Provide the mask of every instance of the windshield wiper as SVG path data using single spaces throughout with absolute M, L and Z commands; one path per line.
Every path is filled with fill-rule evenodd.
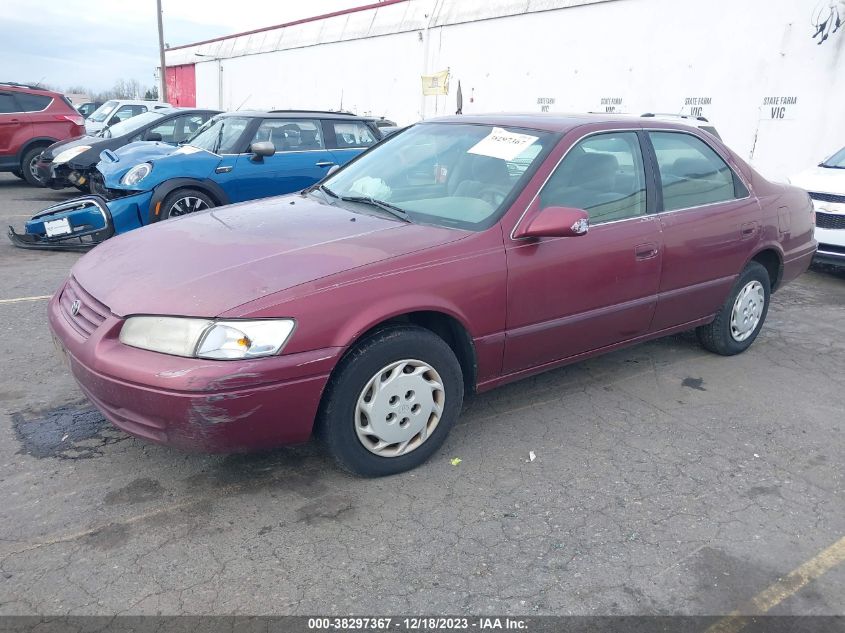
M 378 208 L 403 221 L 410 223 L 412 222 L 406 211 L 400 207 L 391 204 L 368 196 L 336 196 L 342 201 L 368 204 Z
M 339 198 L 338 194 L 337 194 L 330 189 L 324 185 L 321 184 L 317 186 L 317 189 L 324 193 L 333 198 Z

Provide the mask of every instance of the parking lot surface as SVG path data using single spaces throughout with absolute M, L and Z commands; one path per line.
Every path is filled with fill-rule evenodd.
M 786 582 L 765 607 L 772 614 L 845 614 L 845 547 L 835 545 L 845 536 L 843 481 L 845 406 L 845 275 L 813 270 L 775 295 L 764 330 L 749 352 L 731 359 L 708 354 L 686 335 L 641 345 L 523 381 L 473 399 L 441 451 L 416 471 L 376 481 L 348 477 L 314 444 L 257 455 L 212 456 L 179 452 L 136 440 L 112 428 L 86 402 L 54 354 L 46 322 L 45 305 L 79 254 L 20 251 L 0 241 L 0 348 L 3 354 L 0 409 L 0 614 L 392 614 L 405 613 L 610 614 L 723 614 L 739 608 L 799 567 L 804 582 Z M 73 194 L 30 188 L 9 174 L 0 174 L 0 221 L 20 226 L 29 214 Z

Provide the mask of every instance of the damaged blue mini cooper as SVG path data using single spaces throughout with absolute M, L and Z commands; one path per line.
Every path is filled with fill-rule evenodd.
M 9 227 L 9 236 L 13 244 L 22 248 L 75 250 L 86 249 L 112 236 L 155 222 L 222 205 L 289 193 L 309 187 L 320 180 L 335 166 L 344 164 L 382 138 L 374 119 L 344 113 L 302 111 L 276 111 L 272 112 L 237 112 L 218 115 L 205 123 L 194 136 L 178 147 L 158 142 L 135 142 L 115 151 L 105 150 L 91 178 L 91 194 L 55 205 L 36 214 L 27 222 L 23 234 Z

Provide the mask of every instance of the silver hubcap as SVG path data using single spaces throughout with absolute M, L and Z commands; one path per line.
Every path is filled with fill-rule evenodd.
M 445 391 L 439 374 L 428 364 L 418 360 L 405 359 L 395 362 L 383 368 L 368 381 L 358 399 L 355 412 L 355 429 L 359 440 L 369 451 L 383 457 L 396 457 L 410 452 L 422 445 L 433 433 L 440 421 L 445 401 Z
M 209 208 L 207 204 L 201 199 L 193 196 L 187 196 L 177 200 L 171 207 L 168 213 L 168 217 L 180 216 L 199 211 Z
M 28 166 L 29 171 L 32 176 L 36 181 L 40 182 L 41 178 L 39 177 L 37 168 L 38 156 L 35 156 L 30 162 Z
M 731 328 L 731 334 L 734 340 L 741 342 L 750 337 L 756 329 L 760 321 L 765 303 L 765 293 L 762 284 L 757 281 L 751 281 L 740 290 L 733 307 L 730 324 Z

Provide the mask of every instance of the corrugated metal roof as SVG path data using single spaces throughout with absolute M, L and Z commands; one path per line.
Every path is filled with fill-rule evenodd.
M 198 62 L 198 57 L 228 58 L 380 36 L 422 30 L 428 26 L 441 27 L 448 25 L 604 2 L 614 0 L 406 0 L 368 7 L 363 10 L 349 10 L 317 19 L 302 20 L 288 25 L 281 25 L 166 50 L 166 64 L 173 65 Z

